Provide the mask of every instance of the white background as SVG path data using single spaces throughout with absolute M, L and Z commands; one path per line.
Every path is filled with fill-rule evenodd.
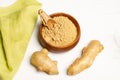
M 79 42 L 76 47 L 75 47 L 71 50 L 62 54 L 49 53 L 49 55 L 53 60 L 57 60 L 58 62 L 59 75 L 47 75 L 46 73 L 42 72 L 38 72 L 30 63 L 30 58 L 33 52 L 38 50 L 42 49 L 41 45 L 39 43 L 37 34 L 38 34 L 40 20 L 39 18 L 30 41 L 24 58 L 20 67 L 13 80 L 120 80 L 120 33 L 120 0 L 40 0 L 38 1 L 42 3 L 42 9 L 48 13 L 49 14 L 51 14 L 57 12 L 64 12 L 69 14 L 76 18 L 80 25 L 81 29 L 81 37 Z M 103 45 L 104 45 L 104 49 L 96 58 L 93 65 L 88 69 L 82 72 L 77 75 L 71 76 L 66 75 L 66 71 L 68 67 L 81 53 L 81 49 L 89 43 L 89 41 L 95 39 L 100 40 Z M 0 6 L 7 6 L 14 3 L 16 1 L 14 0 L 0 0 Z M 118 42 L 117 44 L 115 43 Z

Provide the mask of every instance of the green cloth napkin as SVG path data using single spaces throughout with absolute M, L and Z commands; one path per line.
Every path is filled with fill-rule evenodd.
M 0 80 L 12 80 L 20 65 L 24 56 L 28 43 L 33 31 L 37 18 L 38 11 L 41 6 L 41 4 L 35 0 L 17 0 L 16 3 L 13 4 L 13 5 L 3 8 L 5 7 L 0 7 Z

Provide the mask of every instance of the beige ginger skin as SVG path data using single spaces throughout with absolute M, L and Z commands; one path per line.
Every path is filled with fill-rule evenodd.
M 31 64 L 35 66 L 38 70 L 45 72 L 48 74 L 54 75 L 52 74 L 58 74 L 57 63 L 56 61 L 52 61 L 49 57 L 48 54 L 48 50 L 46 49 L 42 49 L 41 51 L 37 51 L 32 54 L 31 60 Z
M 88 46 L 83 48 L 81 57 L 78 57 L 69 67 L 67 71 L 67 74 L 70 75 L 74 75 L 79 73 L 87 68 L 89 68 L 93 63 L 95 58 L 104 48 L 102 44 L 100 44 L 100 41 L 96 40 L 92 40 L 88 45 Z

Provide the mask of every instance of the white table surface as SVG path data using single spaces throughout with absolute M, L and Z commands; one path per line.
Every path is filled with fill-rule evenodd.
M 37 35 L 38 33 L 40 19 L 39 18 L 29 43 L 25 56 L 20 67 L 13 80 L 120 80 L 120 46 L 118 45 L 120 42 L 120 4 L 120 0 L 40 0 L 38 1 L 42 3 L 42 9 L 44 10 L 49 14 L 51 14 L 57 12 L 64 12 L 69 14 L 75 17 L 79 23 L 81 28 L 81 37 L 79 42 L 76 47 L 75 47 L 71 50 L 62 54 L 49 53 L 49 55 L 53 60 L 57 60 L 58 62 L 59 75 L 47 75 L 46 73 L 42 72 L 38 72 L 30 63 L 30 58 L 33 52 L 38 50 L 42 49 L 41 45 L 39 43 Z M 100 40 L 103 45 L 104 45 L 104 49 L 96 58 L 93 65 L 88 69 L 85 70 L 77 75 L 72 76 L 68 76 L 66 73 L 66 71 L 68 67 L 81 53 L 81 49 L 89 43 L 89 41 L 95 39 Z M 0 0 L 0 6 L 6 6 L 11 4 L 15 2 L 15 0 Z M 115 40 L 115 36 L 117 36 L 117 42 L 119 42 L 119 43 L 116 44 Z

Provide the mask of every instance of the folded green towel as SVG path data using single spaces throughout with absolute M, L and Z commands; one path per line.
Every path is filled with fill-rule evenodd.
M 38 10 L 41 6 L 41 4 L 35 0 L 18 0 L 16 3 L 10 6 L 3 8 L 5 7 L 0 7 L 0 80 L 12 80 L 12 79 L 17 71 L 24 56 L 28 43 L 34 28 L 37 18 Z

